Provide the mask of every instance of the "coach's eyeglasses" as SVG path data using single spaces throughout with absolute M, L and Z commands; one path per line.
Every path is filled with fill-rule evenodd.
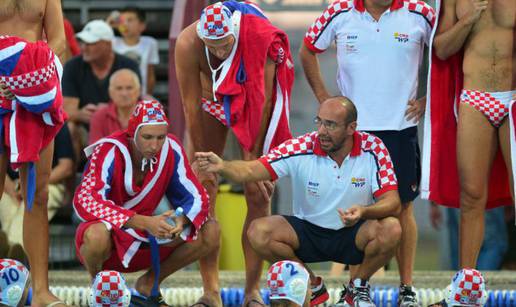
M 317 116 L 313 119 L 314 124 L 319 128 L 321 127 L 321 125 L 325 127 L 326 130 L 331 131 L 335 130 L 337 127 L 346 125 L 346 123 L 339 123 L 329 120 L 324 120 Z

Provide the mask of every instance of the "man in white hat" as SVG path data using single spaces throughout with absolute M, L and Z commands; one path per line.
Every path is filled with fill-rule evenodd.
M 112 29 L 104 20 L 92 20 L 86 24 L 82 31 L 76 34 L 80 44 L 82 54 L 69 60 L 64 67 L 63 78 L 63 88 L 64 104 L 65 110 L 69 116 L 69 121 L 75 124 L 83 124 L 88 126 L 92 115 L 97 109 L 99 103 L 107 103 L 109 100 L 108 89 L 110 76 L 116 71 L 123 68 L 127 68 L 134 71 L 139 76 L 139 68 L 136 62 L 124 56 L 114 53 L 112 46 L 112 39 L 115 37 Z

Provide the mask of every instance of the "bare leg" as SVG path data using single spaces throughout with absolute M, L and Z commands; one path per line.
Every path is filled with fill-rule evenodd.
M 401 227 L 397 219 L 392 217 L 388 217 L 378 221 L 374 220 L 368 220 L 360 227 L 355 241 L 357 248 L 364 251 L 364 257 L 363 262 L 359 266 L 355 276 L 352 278 L 359 278 L 363 280 L 368 280 L 375 272 L 381 268 L 390 260 L 397 250 L 399 242 L 401 238 Z
M 200 267 L 200 271 L 203 281 L 204 296 L 198 301 L 206 303 L 211 306 L 222 306 L 222 301 L 220 297 L 220 291 L 218 269 L 219 257 L 220 247 L 219 249 L 220 242 L 211 252 L 204 256 L 199 261 Z M 222 157 L 227 137 L 227 128 L 206 112 L 202 111 L 202 123 L 195 123 L 196 125 L 203 124 L 203 142 L 202 146 L 195 146 L 192 142 L 187 150 L 191 159 L 195 151 L 211 151 Z M 215 219 L 215 208 L 218 189 L 218 179 L 216 175 L 202 172 L 197 173 L 198 179 L 207 191 L 210 198 L 210 215 Z M 188 117 L 186 120 L 189 121 Z
M 6 153 L 4 152 L 4 153 L 0 154 L 0 198 L 3 193 L 4 189 L 5 178 L 6 174 L 8 157 Z M 0 230 L 0 257 L 4 258 L 6 257 L 9 250 L 9 243 L 7 235 L 3 230 Z M 2 225 L 3 229 L 7 229 L 5 225 Z M 0 134 L 1 138 L 2 134 Z M 3 139 L 2 142 L 3 144 Z M 5 147 L 4 150 L 5 152 Z
M 103 263 L 110 257 L 113 245 L 110 231 L 106 227 L 104 224 L 99 222 L 88 227 L 84 233 L 83 243 L 80 249 L 80 253 L 84 261 L 84 264 L 92 280 L 102 269 Z
M 53 155 L 53 142 L 40 152 L 40 160 L 35 163 L 36 177 L 36 188 L 33 206 L 31 211 L 25 210 L 24 215 L 23 233 L 24 247 L 28 257 L 31 268 L 31 275 L 34 295 L 32 301 L 32 306 L 45 306 L 50 303 L 59 300 L 49 291 L 48 274 L 49 240 L 48 227 L 47 207 L 48 195 L 48 182 L 50 174 Z M 27 191 L 28 165 L 23 165 L 20 170 L 20 179 L 23 196 L 27 195 Z
M 197 239 L 189 243 L 175 242 L 171 243 L 177 247 L 171 255 L 161 263 L 160 268 L 159 283 L 175 272 L 183 268 L 187 265 L 211 253 L 219 248 L 220 236 L 220 231 L 218 223 L 214 220 L 210 220 L 204 224 Z M 154 271 L 150 269 L 137 280 L 135 287 L 138 292 L 146 296 L 150 295 L 154 280 Z M 209 304 L 217 302 L 203 301 Z
M 282 260 L 291 260 L 304 264 L 295 254 L 295 250 L 299 249 L 299 241 L 294 229 L 283 216 L 273 215 L 256 219 L 252 222 L 248 230 L 247 235 L 249 238 L 249 242 L 254 251 L 258 254 L 261 259 L 264 259 L 272 263 Z M 315 282 L 317 277 L 305 264 L 305 267 L 309 273 L 311 281 Z
M 7 149 L 3 148 L 4 152 L 1 154 L 0 155 L 0 198 L 4 191 L 5 178 L 7 170 L 8 162 L 8 156 L 6 152 L 4 151 Z M 2 136 L 0 133 L 0 137 Z M 0 140 L 0 141 L 4 142 L 1 140 Z
M 497 148 L 497 141 L 496 130 L 488 121 L 484 115 L 471 106 L 460 103 L 457 139 L 457 156 L 459 176 L 461 190 L 460 201 L 461 211 L 459 243 L 460 268 L 475 268 L 482 241 L 484 236 L 484 212 L 487 199 L 488 181 L 491 167 Z
M 402 284 L 408 285 L 412 285 L 412 277 L 414 262 L 416 254 L 417 240 L 418 236 L 416 223 L 413 211 L 413 202 L 407 202 L 402 205 L 402 210 L 399 219 L 402 229 L 402 235 L 399 247 L 397 251 L 396 256 L 399 268 L 400 280 Z
M 244 189 L 247 205 L 247 213 L 243 228 L 242 239 L 242 244 L 245 258 L 246 274 L 245 297 L 243 307 L 249 307 L 255 301 L 261 302 L 262 300 L 259 291 L 261 272 L 263 269 L 263 259 L 255 252 L 250 243 L 247 234 L 251 223 L 256 219 L 270 215 L 271 199 L 273 191 L 270 191 L 270 195 L 266 198 L 260 190 L 259 186 L 265 183 L 256 182 L 254 183 L 245 183 Z M 272 110 L 272 106 L 267 99 L 262 111 L 262 119 L 260 127 L 260 133 L 257 138 L 255 146 L 251 152 L 242 151 L 242 156 L 244 160 L 253 160 L 262 156 L 263 146 Z M 275 66 L 266 65 L 265 78 L 265 90 L 267 97 L 272 97 L 272 88 L 274 83 L 269 79 L 275 75 Z
M 331 266 L 330 273 L 328 274 L 332 277 L 337 277 L 341 276 L 344 270 L 345 266 L 345 265 L 340 263 L 334 262 L 333 262 Z
M 245 258 L 246 276 L 245 295 L 251 299 L 258 297 L 261 297 L 259 293 L 260 278 L 263 267 L 263 259 L 252 247 L 247 234 L 251 223 L 255 220 L 270 215 L 270 199 L 265 199 L 257 184 L 263 184 L 261 183 L 246 183 L 244 186 L 245 195 L 248 209 L 243 228 L 242 239 L 242 244 Z M 244 159 L 249 160 L 251 156 L 245 156 Z
M 512 170 L 511 150 L 510 145 L 510 124 L 508 118 L 507 118 L 502 125 L 498 130 L 499 143 L 504 159 L 508 172 L 508 176 L 510 180 L 510 188 L 512 197 L 514 202 L 514 180 Z

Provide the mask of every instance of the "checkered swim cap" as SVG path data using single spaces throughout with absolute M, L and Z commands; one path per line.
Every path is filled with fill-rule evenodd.
M 305 300 L 309 281 L 309 274 L 303 266 L 297 262 L 285 260 L 274 263 L 269 269 L 267 276 L 267 285 L 270 291 L 269 299 L 286 299 L 302 306 Z
M 448 286 L 449 295 L 447 302 L 449 306 L 477 306 L 479 307 L 484 306 L 487 300 L 487 292 L 485 288 L 485 282 L 483 276 L 478 270 L 472 269 L 462 269 L 456 273 L 449 288 Z
M 155 100 L 142 100 L 137 103 L 132 115 L 131 116 L 128 123 L 128 132 L 129 136 L 134 137 L 137 133 L 141 126 L 148 125 L 168 125 L 168 120 L 166 116 L 162 104 Z
M 29 276 L 29 272 L 25 266 L 21 263 L 15 260 L 9 259 L 0 259 L 0 304 L 10 306 L 17 306 L 20 302 L 23 296 L 26 284 Z
M 221 39 L 229 35 L 234 34 L 234 27 L 232 19 L 232 15 L 231 11 L 220 2 L 210 5 L 203 9 L 199 21 L 197 25 L 197 30 L 198 36 L 202 39 Z
M 125 280 L 119 272 L 115 271 L 102 271 L 97 274 L 91 288 L 89 304 L 90 307 L 110 307 L 114 306 L 119 307 L 125 307 L 129 306 L 131 297 L 130 290 L 127 288 Z

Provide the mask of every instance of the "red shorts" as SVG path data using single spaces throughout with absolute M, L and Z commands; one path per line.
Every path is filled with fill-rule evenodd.
M 115 245 L 110 256 L 103 264 L 102 269 L 105 270 L 114 270 L 120 272 L 134 272 L 150 268 L 151 266 L 151 252 L 150 245 L 143 243 L 130 262 L 129 267 L 125 268 L 115 251 Z M 89 222 L 84 222 L 79 225 L 76 231 L 75 243 L 76 247 L 76 253 L 81 263 L 84 265 L 84 260 L 80 252 L 80 248 L 83 243 L 83 236 L 88 227 L 92 225 L 101 222 L 99 221 L 93 221 Z M 164 247 L 160 247 L 160 262 L 161 262 L 170 256 L 175 249 L 175 248 L 163 246 Z
M 19 106 L 16 111 L 5 114 L 3 118 L 3 126 L 5 130 L 3 144 L 6 144 L 9 150 L 11 163 L 13 168 L 17 168 L 20 163 L 31 162 L 35 162 L 39 160 L 39 154 L 47 145 L 51 143 L 64 124 L 65 116 L 61 109 L 53 110 L 44 113 L 46 117 L 42 114 L 38 114 L 30 112 Z M 44 123 L 46 118 L 51 125 Z

